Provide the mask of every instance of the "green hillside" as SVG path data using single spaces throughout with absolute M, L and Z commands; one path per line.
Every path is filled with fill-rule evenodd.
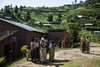
M 72 22 L 77 23 L 75 22 L 82 23 L 92 23 L 90 22 L 94 23 L 94 18 L 95 20 L 97 16 L 98 16 L 100 12 L 99 8 L 100 10 L 99 4 L 100 6 L 100 2 L 98 0 L 93 0 L 93 2 L 95 1 L 95 3 L 92 4 L 90 0 L 85 1 L 87 2 L 82 2 L 81 0 L 79 4 L 71 4 L 55 7 L 44 7 L 46 6 L 40 7 L 35 7 L 37 8 L 32 7 L 20 6 L 19 9 L 16 5 L 15 8 L 12 8 L 12 5 L 5 6 L 5 8 L 3 9 L 1 9 L 0 13 L 0 17 L 5 18 L 5 16 L 8 16 L 12 18 L 9 20 L 12 20 L 20 22 L 31 26 L 35 26 L 39 28 L 42 25 L 37 24 L 39 25 L 34 25 L 38 22 L 41 22 L 41 24 L 47 23 L 51 23 L 55 24 L 55 26 L 63 25 L 65 21 L 65 25 L 68 22 Z M 81 15 L 82 15 L 82 19 L 80 19 L 76 16 Z M 52 27 L 54 27 L 53 25 Z
M 99 22 L 100 16 L 100 1 L 98 0 L 87 0 L 84 2 L 80 1 L 80 3 L 66 4 L 62 6 L 54 7 L 44 7 L 46 6 L 40 7 L 33 7 L 19 6 L 21 7 L 16 6 L 13 8 L 12 9 L 12 5 L 5 6 L 3 10 L 3 7 L 0 11 L 0 17 L 3 18 L 10 20 L 16 21 L 21 23 L 26 24 L 41 30 L 46 31 L 49 29 L 64 29 L 68 32 L 69 32 L 73 40 L 73 35 L 76 39 L 77 36 L 79 36 L 79 32 L 82 30 L 87 30 L 92 32 L 96 30 L 99 31 L 100 31 L 100 20 Z M 85 24 L 93 24 L 90 26 L 85 26 Z M 50 24 L 48 25 L 43 25 L 45 24 Z M 8 18 L 9 17 L 11 18 Z

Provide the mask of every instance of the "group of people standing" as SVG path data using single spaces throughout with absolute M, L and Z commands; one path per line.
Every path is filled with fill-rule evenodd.
M 47 60 L 47 53 L 49 53 L 49 59 L 51 62 L 54 61 L 55 45 L 54 41 L 51 37 L 49 40 L 45 38 L 45 35 L 42 35 L 44 36 L 40 38 L 42 39 L 36 38 L 32 38 L 30 45 L 30 50 L 31 58 L 32 62 L 36 62 L 40 61 L 45 63 Z M 27 53 L 28 55 L 28 50 Z M 28 49 L 29 49 L 29 48 L 28 47 Z M 28 61 L 28 58 L 27 59 Z
M 54 61 L 55 51 L 56 42 L 55 41 L 53 38 L 46 39 L 44 34 L 41 38 L 42 39 L 36 38 L 32 38 L 30 45 L 30 49 L 28 46 L 27 53 L 28 54 L 32 55 L 31 56 L 31 58 L 32 62 L 36 62 L 40 61 L 45 63 L 47 60 L 47 52 L 49 55 L 49 59 L 52 63 Z M 90 53 L 90 39 L 87 35 L 86 37 L 83 35 L 82 34 L 81 41 L 81 49 L 82 53 Z M 64 47 L 66 47 L 67 42 L 68 44 L 68 39 L 67 38 L 63 38 L 65 39 L 59 42 L 59 48 L 61 48 L 61 46 Z M 28 56 L 27 59 L 28 61 Z
M 85 35 L 82 35 L 81 40 L 81 49 L 82 53 L 90 53 L 90 39 L 87 35 L 85 38 Z

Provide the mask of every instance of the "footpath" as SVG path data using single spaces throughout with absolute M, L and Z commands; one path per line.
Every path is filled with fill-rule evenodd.
M 17 64 L 17 65 L 13 67 L 59 67 L 65 63 L 62 62 L 67 62 L 75 59 L 80 58 L 86 57 L 92 59 L 90 58 L 96 57 L 100 57 L 100 44 L 91 43 L 90 50 L 90 54 L 85 54 L 81 53 L 80 49 L 79 48 L 75 48 L 66 50 L 60 50 L 55 53 L 55 61 L 53 62 L 49 62 L 51 61 L 47 60 L 47 63 L 43 64 L 44 63 L 39 63 L 37 64 L 33 63 L 30 61 L 25 61 L 25 62 L 21 64 Z M 47 54 L 47 58 L 48 60 L 48 56 Z

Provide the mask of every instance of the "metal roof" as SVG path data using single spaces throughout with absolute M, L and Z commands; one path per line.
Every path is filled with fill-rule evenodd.
M 10 36 L 11 35 L 12 35 L 18 31 L 16 30 L 0 30 L 0 41 L 1 41 Z
M 1 20 L 14 25 L 24 29 L 30 31 L 34 31 L 42 33 L 45 33 L 42 31 L 37 29 L 27 25 L 16 22 L 7 20 L 0 18 L 0 20 Z

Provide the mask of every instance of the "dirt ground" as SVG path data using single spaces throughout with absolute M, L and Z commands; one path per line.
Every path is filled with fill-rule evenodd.
M 89 58 L 93 58 L 94 56 L 99 57 L 100 57 L 100 44 L 96 44 L 92 43 L 89 45 L 91 45 L 90 50 L 90 54 L 85 54 L 81 53 L 80 49 L 79 48 L 75 48 L 66 50 L 58 50 L 57 48 L 55 49 L 59 51 L 56 52 L 55 55 L 55 61 L 54 62 L 50 62 L 48 59 L 48 54 L 47 57 L 47 63 L 43 64 L 44 63 L 37 63 L 37 64 L 30 61 L 26 61 L 22 64 L 19 64 L 14 67 L 59 67 L 65 63 L 62 62 L 67 62 L 75 59 L 85 57 Z

